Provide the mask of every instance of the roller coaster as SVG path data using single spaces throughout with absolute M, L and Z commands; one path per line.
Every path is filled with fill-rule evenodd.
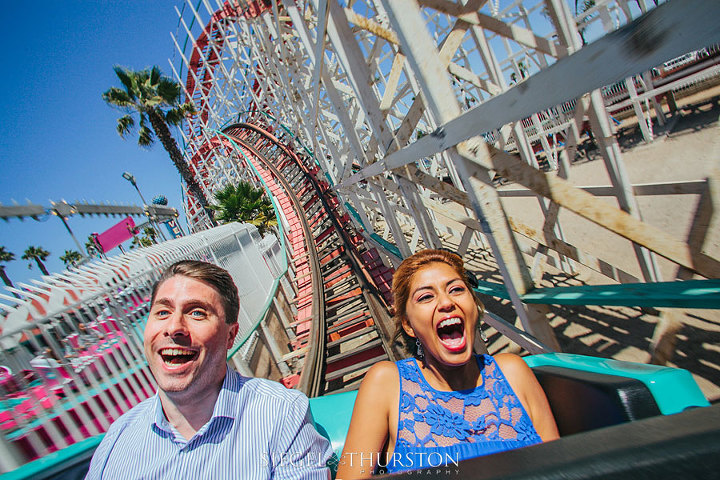
M 282 207 L 283 215 L 287 221 L 301 226 L 302 237 L 293 240 L 293 258 L 302 258 L 306 266 L 297 270 L 297 275 L 306 275 L 306 280 L 297 283 L 297 306 L 306 308 L 306 313 L 298 313 L 294 351 L 305 352 L 303 373 L 299 380 L 299 388 L 312 397 L 343 390 L 356 388 L 362 377 L 357 374 L 376 362 L 397 357 L 392 351 L 389 332 L 379 330 L 381 324 L 387 324 L 387 309 L 383 301 L 387 301 L 389 292 L 385 283 L 384 298 L 370 276 L 362 275 L 365 271 L 363 258 L 377 253 L 362 249 L 364 244 L 350 228 L 347 215 L 338 211 L 338 201 L 331 193 L 322 191 L 327 185 L 321 185 L 297 156 L 284 147 L 270 134 L 255 126 L 246 124 L 233 124 L 222 131 L 252 164 L 272 193 L 273 197 Z
M 546 390 L 563 437 L 558 442 L 474 460 L 464 466 L 462 478 L 538 478 L 600 478 L 642 475 L 666 478 L 715 476 L 719 463 L 718 407 L 709 405 L 688 371 L 563 353 L 551 319 L 569 315 L 618 308 L 647 309 L 660 314 L 659 329 L 680 309 L 720 310 L 720 255 L 717 249 L 718 173 L 689 181 L 678 174 L 652 183 L 631 183 L 609 111 L 618 110 L 617 84 L 646 141 L 653 140 L 651 110 L 658 126 L 668 121 L 674 92 L 718 76 L 713 60 L 659 83 L 651 70 L 679 56 L 720 43 L 717 3 L 673 0 L 654 7 L 643 1 L 607 0 L 578 13 L 565 1 L 334 0 L 230 1 L 212 7 L 209 2 L 189 0 L 178 14 L 182 41 L 173 36 L 181 62 L 170 66 L 197 110 L 183 132 L 186 156 L 206 196 L 242 179 L 264 187 L 273 201 L 279 221 L 278 233 L 263 238 L 250 226 L 215 227 L 189 191 L 186 211 L 193 235 L 54 276 L 24 289 L 22 299 L 3 296 L 3 416 L 2 466 L 9 478 L 70 478 L 81 474 L 99 438 L 116 416 L 153 393 L 155 382 L 142 361 L 140 342 L 149 289 L 162 267 L 184 257 L 216 262 L 231 272 L 241 292 L 241 329 L 228 361 L 243 374 L 274 378 L 309 395 L 318 428 L 340 453 L 356 389 L 368 367 L 380 360 L 402 358 L 402 346 L 395 342 L 390 317 L 392 273 L 402 259 L 422 247 L 449 248 L 461 255 L 477 279 L 488 310 L 482 329 L 490 337 L 487 348 L 480 340 L 474 348 L 494 352 L 516 344 Z M 689 204 L 687 233 L 652 224 L 641 206 L 646 195 L 672 196 L 679 206 Z M 609 185 L 578 185 L 570 180 L 578 150 L 595 144 Z M 599 251 L 588 248 L 586 238 L 600 235 L 606 247 Z M 433 476 L 457 476 L 450 471 L 434 471 Z

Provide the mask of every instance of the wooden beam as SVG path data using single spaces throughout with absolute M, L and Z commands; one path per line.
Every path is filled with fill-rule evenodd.
M 559 205 L 570 210 L 584 218 L 648 249 L 676 263 L 710 278 L 720 277 L 720 262 L 705 255 L 694 254 L 685 242 L 679 241 L 657 228 L 645 223 L 614 206 L 599 201 L 592 195 L 574 186 L 569 182 L 552 174 L 539 171 L 528 165 L 518 158 L 487 145 L 480 138 L 457 145 L 459 153 L 485 169 L 493 169 L 503 176 L 519 183 L 540 195 L 550 199 Z M 485 148 L 490 150 L 489 163 L 480 156 L 485 154 Z
M 496 130 L 506 124 L 578 97 L 593 90 L 652 68 L 668 59 L 713 43 L 720 43 L 720 32 L 714 19 L 720 17 L 720 2 L 709 2 L 702 0 L 688 0 L 681 2 L 666 2 L 627 25 L 586 46 L 527 79 L 513 88 L 464 113 L 444 122 L 436 131 L 389 155 L 382 162 L 369 166 L 344 180 L 339 186 L 343 187 L 382 172 L 383 168 L 392 169 L 445 150 L 481 133 Z
M 637 277 L 614 266 L 609 262 L 583 251 L 547 232 L 541 232 L 513 219 L 512 217 L 508 217 L 510 228 L 515 232 L 562 255 L 566 256 L 595 271 L 622 283 L 635 282 L 639 281 Z M 469 199 L 466 193 L 449 184 L 427 174 L 413 165 L 408 165 L 393 172 L 397 175 L 403 177 L 431 190 L 446 199 L 451 200 L 463 207 L 467 208 L 471 207 Z M 480 223 L 477 219 L 468 217 L 459 218 L 440 205 L 429 204 L 429 207 L 446 217 L 473 230 L 483 232 Z
M 632 185 L 633 195 L 640 196 L 654 196 L 667 195 L 690 194 L 702 194 L 706 187 L 706 180 L 689 180 L 691 181 L 665 182 Z M 613 186 L 578 186 L 577 188 L 581 189 L 597 197 L 606 196 L 612 196 L 616 193 Z M 536 197 L 535 193 L 526 189 L 499 189 L 498 193 L 500 197 L 510 198 L 515 197 Z
M 348 7 L 344 9 L 348 21 L 369 32 L 393 44 L 398 45 L 399 43 L 397 36 L 392 30 L 389 30 L 373 20 L 372 20 L 357 13 Z
M 556 44 L 543 37 L 536 35 L 531 31 L 517 25 L 507 24 L 502 21 L 487 15 L 476 12 L 462 14 L 458 18 L 473 25 L 477 25 L 485 29 L 512 40 L 529 48 L 556 58 L 559 56 Z
M 418 0 L 418 4 L 424 7 L 432 8 L 439 12 L 456 17 L 476 11 L 486 3 L 486 0 L 479 1 L 475 0 L 468 2 L 464 5 L 460 3 L 447 0 Z

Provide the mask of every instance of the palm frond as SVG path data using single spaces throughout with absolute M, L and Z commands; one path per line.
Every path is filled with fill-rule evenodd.
M 155 90 L 155 86 L 152 81 L 151 76 L 151 71 L 147 69 L 141 71 L 135 72 L 136 89 L 138 93 L 138 97 L 144 102 L 149 98 L 156 95 Z
M 167 105 L 163 98 L 158 95 L 148 93 L 144 99 L 144 105 L 149 108 L 156 108 L 161 107 Z
M 165 112 L 164 117 L 166 122 L 170 125 L 175 126 L 179 126 L 182 122 L 184 118 L 179 108 L 175 108 L 169 110 Z
M 135 125 L 135 121 L 131 115 L 126 115 L 118 119 L 117 130 L 120 136 L 123 138 L 134 129 Z
M 135 85 L 135 81 L 134 77 L 133 72 L 120 66 L 116 66 L 112 68 L 123 85 L 128 96 L 133 100 L 135 99 L 134 93 L 136 89 Z
M 157 93 L 167 104 L 172 106 L 177 104 L 179 100 L 181 93 L 181 88 L 179 84 L 171 79 L 162 76 L 157 84 Z
M 151 146 L 154 142 L 154 136 L 151 130 L 146 127 L 144 127 L 139 130 L 138 137 L 138 145 L 146 148 Z
M 175 126 L 180 126 L 182 122 L 187 116 L 195 113 L 195 106 L 191 103 L 185 103 L 180 105 L 175 108 L 168 110 L 165 114 L 165 119 L 168 124 Z
M 150 84 L 155 85 L 159 84 L 161 80 L 162 76 L 162 74 L 158 66 L 154 65 L 148 73 L 148 78 L 150 82 Z
M 116 87 L 112 87 L 101 95 L 105 102 L 111 105 L 124 108 L 132 106 L 134 104 L 132 99 L 127 92 Z
M 152 145 L 155 140 L 155 136 L 152 130 L 146 125 L 146 121 L 145 116 L 141 116 L 140 121 L 140 128 L 138 137 L 138 144 L 142 147 L 148 147 Z
M 136 87 L 136 94 L 140 102 L 144 104 L 147 100 L 147 98 L 153 95 L 152 88 L 149 83 L 148 78 L 148 71 L 137 72 L 135 89 Z
M 61 256 L 60 259 L 67 267 L 74 266 L 83 259 L 83 255 L 81 253 L 74 250 L 65 250 L 64 255 Z
M 194 104 L 193 103 L 188 101 L 180 105 L 178 108 L 182 110 L 184 116 L 193 115 L 197 114 L 197 111 Z
M 41 247 L 33 246 L 29 246 L 24 252 L 21 258 L 25 260 L 38 259 L 44 261 L 51 253 L 47 251 Z
M 4 246 L 0 246 L 0 262 L 8 262 L 14 260 L 15 256 L 16 255 L 12 252 L 8 251 Z
M 257 227 L 262 233 L 276 221 L 271 202 L 264 194 L 264 189 L 256 188 L 249 182 L 242 181 L 237 185 L 228 184 L 221 190 L 214 193 L 219 206 L 212 209 L 219 212 L 216 216 L 217 220 L 224 222 L 231 222 L 235 221 L 251 223 Z

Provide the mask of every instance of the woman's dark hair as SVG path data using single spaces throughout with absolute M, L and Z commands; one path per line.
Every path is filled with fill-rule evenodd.
M 237 287 L 229 273 L 224 269 L 216 265 L 210 263 L 194 260 L 184 260 L 176 263 L 167 268 L 153 287 L 151 297 L 151 305 L 154 303 L 157 292 L 161 284 L 173 277 L 177 275 L 191 278 L 203 282 L 215 289 L 220 295 L 223 305 L 226 324 L 232 324 L 237 322 L 239 310 L 239 299 Z
M 460 256 L 445 249 L 441 250 L 426 249 L 418 252 L 404 259 L 393 275 L 392 287 L 395 327 L 394 338 L 403 340 L 408 351 L 416 356 L 417 351 L 415 339 L 406 333 L 402 326 L 403 321 L 406 317 L 407 302 L 410 296 L 410 286 L 413 277 L 417 271 L 431 263 L 444 263 L 450 266 L 463 280 L 466 286 L 471 292 L 479 308 L 481 317 L 484 309 L 483 304 L 476 295 L 474 289 L 477 285 L 477 279 L 473 283 L 474 275 L 470 277 L 464 267 L 463 262 Z

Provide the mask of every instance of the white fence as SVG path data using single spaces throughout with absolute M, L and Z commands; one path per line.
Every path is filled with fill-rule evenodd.
M 149 308 L 149 298 L 153 284 L 168 265 L 183 259 L 198 259 L 218 264 L 229 271 L 239 289 L 240 301 L 238 347 L 250 336 L 264 316 L 287 264 L 283 250 L 272 235 L 261 238 L 254 226 L 234 223 L 138 250 L 54 275 L 10 291 L 22 298 L 0 295 L 0 428 L 6 453 L 0 457 L 0 471 L 7 471 L 30 459 L 36 458 L 106 431 L 110 424 L 125 411 L 155 392 L 155 382 L 147 367 L 142 348 L 142 332 Z

